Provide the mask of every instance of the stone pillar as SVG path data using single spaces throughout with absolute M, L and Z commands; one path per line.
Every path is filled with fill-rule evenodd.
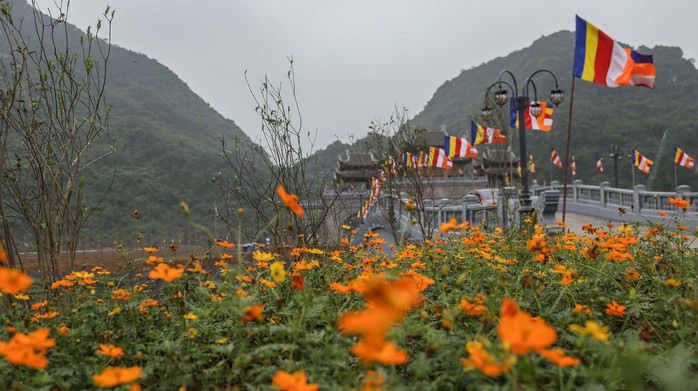
M 637 208 L 637 212 L 640 213 L 644 206 L 642 203 L 642 198 L 639 193 L 641 192 L 645 192 L 646 190 L 646 186 L 642 184 L 637 184 L 633 189 L 634 193 L 633 194 L 633 202 Z
M 582 185 L 583 183 L 584 182 L 580 179 L 577 179 L 572 182 L 573 186 L 573 199 L 575 203 L 577 202 L 579 198 L 578 193 L 579 191 L 578 186 Z
M 608 181 L 604 181 L 599 184 L 600 189 L 600 202 L 602 207 L 605 208 L 606 206 L 607 200 L 606 189 L 611 187 L 611 183 Z

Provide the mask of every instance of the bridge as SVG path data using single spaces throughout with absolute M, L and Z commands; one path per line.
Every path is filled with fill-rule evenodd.
M 381 196 L 369 209 L 358 230 L 357 241 L 364 240 L 362 235 L 371 231 L 379 234 L 389 244 L 405 239 L 409 241 L 420 241 L 438 231 L 440 224 L 454 218 L 460 223 L 468 221 L 472 224 L 482 224 L 487 230 L 496 227 L 510 228 L 518 226 L 518 193 L 516 188 L 506 187 L 499 190 L 499 199 L 496 204 L 481 205 L 475 196 L 465 196 L 457 202 L 444 198 L 435 201 L 425 200 L 422 213 L 418 214 L 404 210 L 408 198 L 405 194 Z M 586 185 L 579 179 L 567 185 L 567 196 L 565 204 L 565 212 L 575 224 L 587 217 L 589 221 L 602 222 L 611 221 L 633 223 L 637 222 L 660 223 L 670 227 L 679 223 L 694 232 L 698 223 L 698 212 L 696 208 L 697 192 L 692 192 L 688 185 L 678 186 L 675 192 L 648 191 L 644 185 L 638 185 L 631 189 L 613 188 L 609 182 L 603 182 L 598 186 Z M 554 223 L 560 220 L 563 204 L 564 186 L 556 181 L 548 186 L 535 186 L 531 188 L 533 202 L 541 224 L 548 227 L 549 233 L 563 229 Z M 688 207 L 685 211 L 669 203 L 669 198 L 678 198 L 688 201 Z M 392 227 L 386 210 L 394 210 Z

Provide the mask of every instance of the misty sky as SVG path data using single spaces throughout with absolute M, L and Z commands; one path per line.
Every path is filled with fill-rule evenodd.
M 293 57 L 304 131 L 317 132 L 316 150 L 338 139 L 348 143 L 350 136 L 361 137 L 367 133 L 370 122 L 386 120 L 396 107 L 407 107 L 412 117 L 421 111 L 438 87 L 464 70 L 528 46 L 539 37 L 563 30 L 573 31 L 576 13 L 614 38 L 635 47 L 662 45 L 682 47 L 685 58 L 698 58 L 698 2 L 687 0 L 680 1 L 614 0 L 543 1 L 365 0 L 342 1 L 322 0 L 71 0 L 68 20 L 82 29 L 95 24 L 107 4 L 117 11 L 113 26 L 113 43 L 155 59 L 172 70 L 196 93 L 226 117 L 232 119 L 253 139 L 258 138 L 261 121 L 254 111 L 255 104 L 245 82 L 244 71 L 255 89 L 265 74 L 273 81 L 287 85 L 288 56 Z M 53 0 L 40 0 L 42 7 L 53 4 Z

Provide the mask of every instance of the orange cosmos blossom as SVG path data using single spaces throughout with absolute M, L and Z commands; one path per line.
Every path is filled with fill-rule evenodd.
M 33 283 L 33 279 L 28 275 L 14 268 L 10 268 L 0 267 L 0 291 L 7 294 L 14 295 L 22 291 L 26 291 Z
M 114 358 L 120 357 L 120 356 L 124 355 L 122 348 L 114 346 L 115 345 L 109 345 L 101 344 L 100 342 L 100 349 L 95 352 L 98 354 L 108 356 Z
M 377 344 L 372 344 L 365 340 L 364 340 L 351 347 L 351 352 L 365 362 L 374 362 L 385 365 L 399 365 L 405 363 L 409 357 L 403 350 L 398 349 L 396 345 L 393 342 L 381 341 Z
M 626 306 L 619 305 L 615 300 L 611 303 L 607 303 L 607 308 L 605 312 L 610 315 L 614 315 L 622 317 L 625 315 L 625 310 Z
M 551 361 L 560 367 L 573 366 L 579 365 L 580 361 L 579 359 L 567 356 L 561 348 L 555 348 L 557 349 L 545 350 L 540 350 L 537 352 L 547 359 Z
M 688 207 L 688 202 L 689 201 L 678 198 L 674 198 L 670 197 L 668 199 L 668 203 L 677 207 L 685 211 Z
M 539 351 L 546 349 L 557 341 L 557 333 L 555 329 L 549 325 L 542 319 L 533 317 L 527 313 L 518 309 L 515 301 L 508 298 L 504 298 L 501 310 L 501 319 L 497 331 L 500 338 L 509 344 L 511 351 L 519 355 L 525 354 L 532 350 Z
M 129 368 L 123 367 L 109 367 L 100 373 L 92 376 L 94 384 L 100 387 L 109 388 L 115 387 L 124 384 L 130 383 L 144 376 L 144 372 L 137 365 Z
M 48 361 L 44 356 L 47 350 L 55 345 L 55 340 L 48 337 L 50 329 L 46 328 L 37 330 L 28 334 L 16 332 L 8 342 L 0 341 L 0 355 L 4 356 L 8 362 L 14 365 L 22 365 L 36 369 L 44 369 L 48 365 Z
M 277 193 L 280 197 L 283 203 L 295 214 L 302 219 L 304 216 L 304 212 L 302 208 L 298 203 L 298 196 L 291 194 L 287 193 L 282 184 L 277 187 Z
M 149 278 L 154 279 L 161 279 L 169 282 L 179 278 L 183 276 L 184 269 L 180 268 L 172 268 L 168 265 L 164 263 L 159 263 L 155 269 L 149 272 Z
M 304 372 L 302 371 L 291 373 L 280 370 L 278 370 L 274 375 L 272 379 L 272 385 L 284 391 L 318 391 L 319 385 L 314 383 L 309 385 L 307 382 L 307 378 Z
M 263 304 L 254 306 L 248 307 L 243 308 L 243 315 L 242 319 L 241 319 L 243 323 L 248 323 L 254 320 L 263 320 L 262 314 L 264 306 Z
M 153 253 L 158 251 L 158 247 L 152 246 L 154 247 L 145 247 L 142 249 L 148 253 Z
M 466 367 L 474 368 L 479 370 L 484 374 L 491 377 L 498 376 L 509 371 L 511 364 L 516 363 L 516 357 L 512 355 L 511 359 L 506 362 L 496 362 L 492 356 L 483 347 L 482 342 L 473 341 L 466 344 L 466 349 L 470 355 L 470 359 L 461 358 L 461 364 Z
M 216 242 L 217 245 L 224 248 L 234 248 L 235 246 L 235 244 L 234 243 L 230 243 L 226 241 L 219 239 L 217 239 Z

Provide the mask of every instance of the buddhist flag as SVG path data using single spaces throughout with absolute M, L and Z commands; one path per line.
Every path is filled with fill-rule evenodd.
M 471 120 L 471 142 L 473 145 L 484 144 L 504 144 L 506 141 L 506 135 L 501 130 L 487 127 L 478 124 L 474 121 Z
M 471 157 L 473 158 L 478 157 L 478 151 L 470 143 L 467 139 L 458 137 L 448 136 L 444 136 L 444 149 L 448 157 Z
M 535 174 L 535 166 L 534 159 L 532 155 L 530 155 L 529 160 L 529 171 L 533 174 Z
M 553 105 L 550 103 L 542 101 L 529 101 L 527 104 L 528 108 L 524 111 L 525 129 L 535 129 L 549 132 L 552 128 L 553 118 L 552 120 L 553 110 Z M 513 98 L 510 101 L 510 126 L 513 128 L 518 128 L 518 115 Z M 530 105 L 537 102 L 541 106 L 542 114 L 537 117 L 530 114 Z
M 649 174 L 652 164 L 653 166 L 653 161 L 640 154 L 639 152 L 635 150 L 633 154 L 634 156 L 634 164 L 638 169 L 647 174 Z
M 614 87 L 621 85 L 634 85 L 654 88 L 656 72 L 651 55 L 643 55 L 622 46 L 596 27 L 576 15 L 576 28 L 575 51 L 573 72 L 574 76 L 593 83 Z
M 684 151 L 677 147 L 675 147 L 675 163 L 681 166 L 691 169 L 693 168 L 695 163 L 693 158 L 687 155 Z
M 552 149 L 551 158 L 551 162 L 559 168 L 562 168 L 562 164 L 561 160 L 559 156 L 554 149 Z
M 597 169 L 601 172 L 603 172 L 602 157 L 601 159 L 600 155 L 598 151 L 596 153 L 597 161 L 596 166 L 597 164 Z
M 440 148 L 434 147 L 430 147 L 429 156 L 429 166 L 438 167 L 447 169 L 451 169 L 453 167 L 453 163 L 451 159 L 447 156 L 445 150 Z
M 572 176 L 576 176 L 576 162 L 573 154 L 571 157 L 571 166 Z

